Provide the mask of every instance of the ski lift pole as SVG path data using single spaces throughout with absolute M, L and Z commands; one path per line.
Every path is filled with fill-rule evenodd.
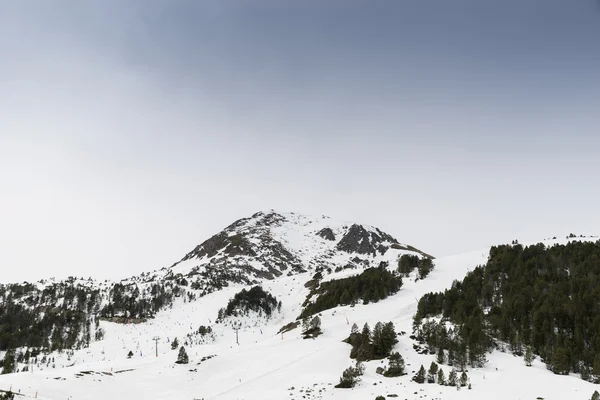
M 152 340 L 154 340 L 155 341 L 156 357 L 158 357 L 158 342 L 160 339 L 160 337 L 158 336 L 154 336 Z

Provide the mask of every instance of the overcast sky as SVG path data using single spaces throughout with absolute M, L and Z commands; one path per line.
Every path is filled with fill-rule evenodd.
M 294 211 L 371 224 L 436 256 L 462 253 L 518 238 L 525 242 L 568 233 L 600 234 L 600 4 L 594 0 L 468 0 L 338 1 L 194 0 L 0 1 L 0 282 L 68 275 L 118 278 L 171 265 L 196 245 L 235 220 L 266 208 Z

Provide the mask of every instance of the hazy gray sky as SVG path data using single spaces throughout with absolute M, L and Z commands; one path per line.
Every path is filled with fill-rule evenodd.
M 373 224 L 404 241 L 439 256 L 468 251 L 517 238 L 526 241 L 569 233 L 600 234 L 600 157 L 600 4 L 593 0 L 467 0 L 340 1 L 192 0 L 0 1 L 0 282 L 53 276 L 123 277 L 172 264 L 190 249 L 236 219 L 269 207 Z

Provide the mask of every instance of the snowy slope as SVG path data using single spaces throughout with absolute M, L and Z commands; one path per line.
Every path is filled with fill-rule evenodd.
M 400 336 L 395 349 L 402 354 L 407 364 L 408 375 L 398 378 L 385 378 L 375 374 L 375 369 L 382 365 L 381 361 L 368 362 L 362 382 L 355 389 L 334 389 L 343 370 L 354 363 L 349 357 L 350 346 L 341 341 L 348 336 L 351 323 L 374 325 L 377 321 L 393 321 L 397 331 L 410 332 L 418 298 L 425 293 L 448 288 L 454 279 L 461 279 L 467 271 L 486 261 L 488 249 L 471 253 L 436 260 L 436 267 L 425 280 L 405 279 L 405 284 L 397 294 L 377 303 L 336 308 L 322 312 L 323 335 L 315 340 L 301 340 L 298 329 L 278 336 L 279 328 L 297 317 L 308 291 L 303 285 L 312 277 L 311 271 L 264 281 L 262 286 L 283 302 L 282 311 L 269 320 L 257 319 L 244 321 L 237 346 L 234 331 L 229 327 L 213 323 L 217 312 L 243 285 L 234 285 L 189 303 L 179 299 L 172 307 L 159 313 L 156 318 L 145 323 L 124 325 L 100 322 L 107 333 L 103 341 L 93 343 L 89 349 L 77 351 L 69 362 L 62 356 L 56 356 L 57 369 L 53 369 L 0 376 L 0 389 L 20 390 L 24 398 L 53 399 L 206 399 L 373 399 L 378 395 L 397 394 L 399 399 L 535 399 L 539 397 L 549 400 L 589 399 L 596 386 L 573 376 L 558 376 L 551 373 L 537 360 L 532 368 L 525 367 L 522 359 L 498 352 L 489 355 L 489 363 L 483 368 L 468 371 L 473 390 L 449 388 L 431 384 L 419 385 L 409 380 L 421 364 L 427 366 L 434 360 L 434 356 L 417 354 L 408 335 Z M 214 343 L 187 346 L 191 363 L 187 365 L 174 365 L 178 351 L 170 350 L 169 341 L 176 335 L 180 340 L 199 326 L 210 324 L 214 328 L 216 339 Z M 301 250 L 309 251 L 312 244 L 288 231 L 278 236 L 302 257 Z M 332 273 L 331 278 L 350 275 L 350 269 Z M 154 353 L 154 336 L 160 336 L 157 358 Z M 306 230 L 311 232 L 322 225 L 306 224 Z M 124 357 L 130 349 L 136 354 L 131 360 Z M 564 239 L 546 241 L 547 245 L 568 241 Z M 211 355 L 217 356 L 201 362 L 202 358 Z M 451 371 L 444 365 L 446 376 Z M 304 261 L 310 263 L 310 257 L 306 255 Z M 74 362 L 75 366 L 60 368 Z

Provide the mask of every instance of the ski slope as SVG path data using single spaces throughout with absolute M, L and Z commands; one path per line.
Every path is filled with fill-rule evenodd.
M 66 354 L 54 354 L 55 368 L 0 376 L 0 389 L 20 392 L 20 399 L 37 398 L 51 400 L 213 399 L 218 400 L 253 399 L 350 399 L 373 399 L 377 396 L 395 394 L 401 399 L 511 399 L 580 400 L 589 399 L 597 387 L 574 376 L 557 376 L 548 371 L 538 359 L 532 367 L 526 367 L 522 359 L 506 353 L 496 352 L 488 355 L 489 361 L 484 368 L 468 370 L 472 390 L 445 387 L 434 384 L 416 384 L 410 380 L 422 363 L 427 368 L 436 356 L 417 354 L 409 337 L 418 299 L 426 292 L 443 290 L 487 259 L 487 250 L 437 259 L 435 268 L 426 279 L 415 282 L 414 276 L 404 279 L 404 286 L 397 294 L 377 303 L 341 307 L 321 312 L 323 335 L 314 340 L 302 340 L 299 328 L 281 335 L 277 333 L 283 325 L 296 319 L 308 292 L 304 285 L 312 276 L 308 273 L 266 281 L 262 286 L 283 303 L 282 311 L 268 320 L 257 316 L 237 318 L 241 326 L 238 345 L 235 333 L 229 325 L 215 324 L 216 314 L 242 286 L 233 286 L 191 302 L 181 300 L 146 323 L 123 325 L 101 321 L 106 333 L 105 339 L 75 353 L 68 360 Z M 396 332 L 406 331 L 395 348 L 405 359 L 408 375 L 397 378 L 386 378 L 375 373 L 377 367 L 386 365 L 384 361 L 365 362 L 365 373 L 360 384 L 352 389 L 334 389 L 343 370 L 355 363 L 349 358 L 350 346 L 341 341 L 349 335 L 351 324 L 356 323 L 360 328 L 366 322 L 372 327 L 378 322 L 394 321 Z M 171 350 L 170 341 L 177 336 L 180 341 L 201 325 L 211 325 L 215 333 L 215 342 L 186 346 L 190 361 L 188 365 L 176 365 L 177 350 Z M 359 272 L 346 270 L 332 275 L 329 279 Z M 563 243 L 567 240 L 549 240 L 545 244 Z M 153 338 L 159 336 L 157 357 Z M 449 366 L 442 366 L 447 377 L 450 371 Z M 135 354 L 130 360 L 126 356 L 130 350 Z M 216 356 L 201 362 L 202 357 Z

